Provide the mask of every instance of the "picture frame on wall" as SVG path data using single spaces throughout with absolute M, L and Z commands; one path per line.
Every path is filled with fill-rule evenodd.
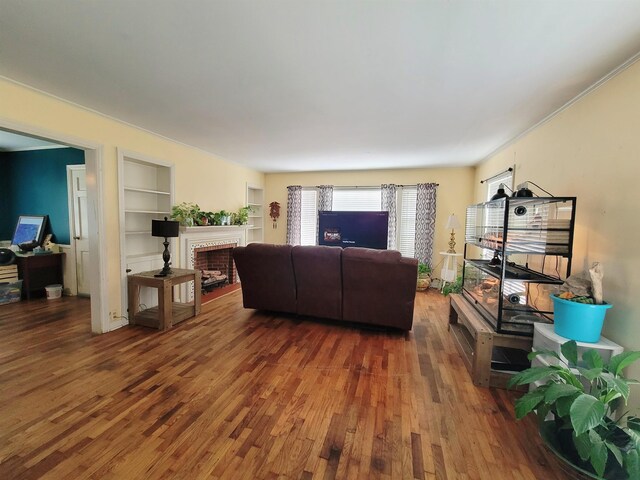
M 38 245 L 42 242 L 48 218 L 48 215 L 20 215 L 17 222 L 11 244 L 16 246 L 32 242 L 36 242 Z

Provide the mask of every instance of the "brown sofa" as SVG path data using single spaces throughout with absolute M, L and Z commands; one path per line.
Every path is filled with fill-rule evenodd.
M 417 270 L 417 259 L 402 257 L 399 251 L 349 247 L 345 248 L 324 246 L 297 246 L 253 243 L 245 247 L 236 247 L 232 252 L 241 283 L 245 308 L 269 310 L 330 319 L 392 327 L 410 331 L 412 327 Z

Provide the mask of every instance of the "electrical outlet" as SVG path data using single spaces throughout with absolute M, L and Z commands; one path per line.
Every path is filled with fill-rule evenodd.
M 109 314 L 109 318 L 111 321 L 117 318 L 117 312 L 115 311 L 110 311 Z

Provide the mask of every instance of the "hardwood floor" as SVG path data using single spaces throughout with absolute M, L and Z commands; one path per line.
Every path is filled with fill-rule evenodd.
M 315 479 L 333 478 L 352 479 L 565 479 L 554 458 L 542 446 L 531 421 L 514 421 L 512 392 L 474 387 L 447 331 L 448 301 L 437 292 L 418 293 L 413 331 L 407 334 L 362 328 L 242 309 L 240 292 L 234 292 L 205 305 L 200 315 L 166 332 L 131 326 L 100 336 L 90 335 L 88 300 L 67 297 L 57 301 L 40 300 L 0 306 L 0 479 L 274 479 L 278 478 Z

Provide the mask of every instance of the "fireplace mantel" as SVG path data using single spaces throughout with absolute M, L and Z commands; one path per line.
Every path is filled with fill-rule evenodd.
M 190 269 L 194 268 L 194 253 L 196 249 L 210 246 L 226 244 L 235 244 L 238 246 L 246 246 L 247 232 L 249 226 L 245 225 L 239 226 L 236 225 L 232 226 L 216 226 L 180 227 L 179 235 L 180 253 L 180 264 L 181 268 Z M 191 286 L 185 293 L 189 302 L 193 297 L 193 291 Z

